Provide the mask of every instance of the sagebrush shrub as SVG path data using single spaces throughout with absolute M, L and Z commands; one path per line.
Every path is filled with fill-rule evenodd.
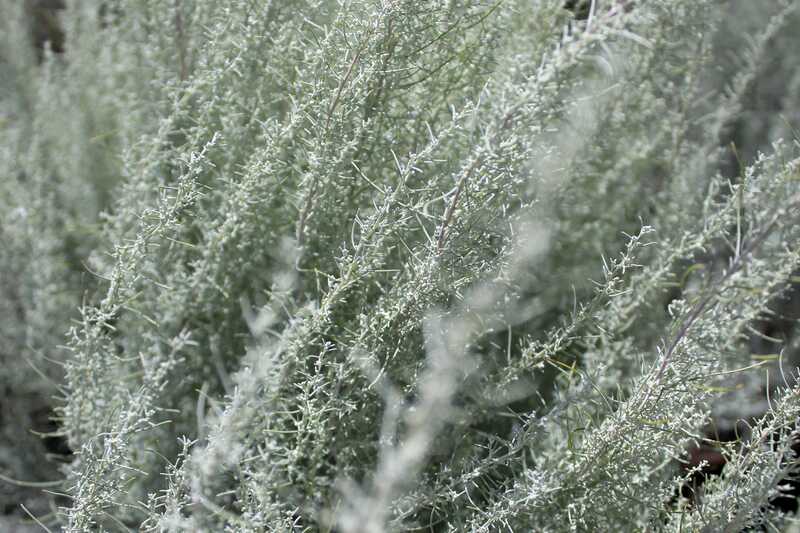
M 793 519 L 774 504 L 795 471 L 798 347 L 793 316 L 776 316 L 792 298 L 800 256 L 800 143 L 795 135 L 800 78 L 793 52 L 799 5 L 788 0 L 719 3 L 706 0 L 569 2 L 509 0 L 107 1 L 100 6 L 71 2 L 58 15 L 64 50 L 32 40 L 26 12 L 16 1 L 1 0 L 0 117 L 2 320 L 3 401 L 25 417 L 0 421 L 9 441 L 0 447 L 3 478 L 53 483 L 52 514 L 38 497 L 42 524 L 65 531 L 654 531 L 736 531 L 749 527 L 790 528 Z M 31 397 L 39 410 L 54 409 L 57 431 L 74 453 L 57 468 L 33 448 L 11 461 L 30 422 Z M 703 465 L 687 464 L 687 450 L 714 444 L 726 462 L 722 475 L 685 494 Z M 737 428 L 736 442 L 715 443 L 712 427 Z M 782 319 L 779 339 L 764 332 L 763 324 Z

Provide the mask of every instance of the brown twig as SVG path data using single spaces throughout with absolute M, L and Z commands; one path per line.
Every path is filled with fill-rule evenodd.
M 364 47 L 363 43 L 356 53 L 347 70 L 344 77 L 340 81 L 335 96 L 328 109 L 325 127 L 325 131 L 327 131 L 329 127 L 333 112 L 339 103 L 345 84 L 348 82 L 353 70 L 359 59 Z
M 447 237 L 449 235 L 448 228 L 451 222 L 461 194 L 468 178 L 481 162 L 481 158 L 477 157 L 471 164 L 462 174 L 457 186 L 451 202 L 446 209 L 443 219 L 442 225 L 440 229 L 437 241 L 437 255 L 441 253 Z

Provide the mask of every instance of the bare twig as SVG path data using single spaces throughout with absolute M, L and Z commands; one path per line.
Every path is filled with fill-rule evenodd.
M 449 234 L 448 228 L 450 225 L 462 191 L 468 179 L 481 162 L 481 158 L 478 156 L 462 174 L 457 186 L 451 202 L 446 209 L 443 219 L 442 225 L 439 231 L 437 242 L 437 254 L 440 254 L 443 249 L 446 239 Z

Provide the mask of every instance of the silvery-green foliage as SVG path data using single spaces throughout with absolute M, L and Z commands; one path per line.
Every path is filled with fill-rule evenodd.
M 757 327 L 788 296 L 800 262 L 800 150 L 791 116 L 765 112 L 756 131 L 742 131 L 768 60 L 779 64 L 785 91 L 769 87 L 787 111 L 800 104 L 799 75 L 787 52 L 776 62 L 771 50 L 799 44 L 790 29 L 800 15 L 793 1 L 753 2 L 764 9 L 700 0 L 590 1 L 586 20 L 578 20 L 557 0 L 285 0 L 69 2 L 60 17 L 67 37 L 63 56 L 25 47 L 24 9 L 5 0 L 0 69 L 1 266 L 2 362 L 43 401 L 55 393 L 59 430 L 76 454 L 61 470 L 63 499 L 49 524 L 71 532 L 129 529 L 147 531 L 709 531 L 792 524 L 769 505 L 796 469 L 797 372 L 780 357 L 751 358 Z M 729 464 L 691 503 L 681 497 L 685 451 L 708 437 L 708 425 L 749 405 L 747 435 L 722 447 Z M 5 465 L 1 471 L 25 479 L 25 462 Z M 23 393 L 8 379 L 12 401 Z

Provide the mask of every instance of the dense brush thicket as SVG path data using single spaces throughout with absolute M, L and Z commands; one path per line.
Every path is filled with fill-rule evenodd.
M 105 531 L 689 531 L 792 530 L 791 506 L 800 399 L 797 280 L 800 263 L 800 101 L 800 5 L 793 0 L 665 0 L 564 2 L 560 0 L 107 0 L 103 2 L 0 1 L 0 512 L 45 528 L 70 532 Z

